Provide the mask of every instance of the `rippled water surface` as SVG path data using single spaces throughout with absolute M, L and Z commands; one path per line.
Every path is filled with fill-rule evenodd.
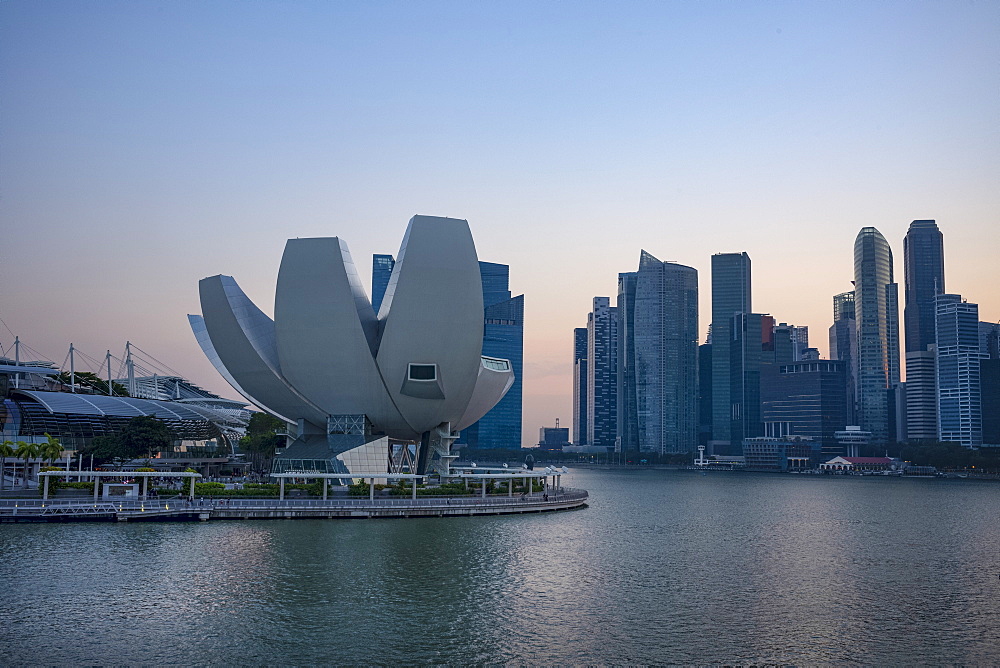
M 591 507 L 578 511 L 524 516 L 403 520 L 288 520 L 162 524 L 3 525 L 0 529 L 2 623 L 1 664 L 373 664 L 736 663 L 999 664 L 1000 656 L 1000 485 L 963 481 L 806 477 L 716 473 L 575 471 L 566 483 L 591 490 Z

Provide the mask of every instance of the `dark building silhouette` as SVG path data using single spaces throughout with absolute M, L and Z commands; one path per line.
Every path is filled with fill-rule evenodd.
M 639 451 L 638 418 L 636 399 L 635 319 L 637 272 L 619 273 L 617 307 L 619 342 L 618 350 L 617 401 L 617 437 L 616 450 L 623 452 Z
M 730 437 L 730 452 L 736 454 L 742 453 L 743 439 L 761 436 L 763 428 L 761 418 L 761 370 L 764 347 L 773 348 L 775 343 L 769 341 L 773 334 L 773 318 L 764 314 L 750 313 L 740 313 L 733 316 L 730 330 L 732 338 L 729 353 L 731 366 L 729 395 L 731 404 Z M 790 344 L 786 352 L 793 352 Z
M 980 362 L 980 387 L 982 422 L 982 441 L 984 445 L 1000 447 L 1000 325 L 992 323 L 984 323 L 980 322 L 981 352 L 987 357 Z
M 699 346 L 698 350 L 699 396 L 699 425 L 698 444 L 707 446 L 712 437 L 712 343 L 706 343 Z
M 935 342 L 935 296 L 945 292 L 943 237 L 934 220 L 913 220 L 903 241 L 904 255 L 904 308 L 905 352 L 924 351 Z
M 829 331 L 829 339 L 830 359 L 843 361 L 845 365 L 845 391 L 847 398 L 847 424 L 856 424 L 856 389 L 857 381 L 856 377 L 857 361 L 857 322 L 855 316 L 855 293 L 851 291 L 833 296 L 833 304 L 834 322 Z
M 587 437 L 589 446 L 614 447 L 617 435 L 617 366 L 618 330 L 617 307 L 611 307 L 609 297 L 595 297 L 593 301 L 593 311 L 589 314 L 587 331 L 588 345 L 587 357 L 588 363 L 587 388 L 588 401 L 587 414 L 588 420 Z
M 791 435 L 808 437 L 820 445 L 824 455 L 835 456 L 842 454 L 834 433 L 844 430 L 847 425 L 847 395 L 844 391 L 846 375 L 846 362 L 834 360 L 811 360 L 776 364 L 771 373 L 767 374 L 761 385 L 762 413 L 766 436 L 779 437 Z
M 751 312 L 751 262 L 747 252 L 737 253 L 720 253 L 712 256 L 712 398 L 713 410 L 711 451 L 715 454 L 738 454 L 741 448 L 733 448 L 732 425 L 734 409 L 731 394 L 733 361 L 731 357 L 733 317 L 737 314 Z
M 574 328 L 573 371 L 573 430 L 572 437 L 575 445 L 587 445 L 588 403 L 587 387 L 588 369 L 587 351 L 588 347 L 588 339 L 587 328 Z
M 933 347 L 935 340 L 935 296 L 945 291 L 943 237 L 934 220 L 913 220 L 903 241 L 904 253 L 904 318 L 906 375 L 905 400 L 906 439 L 914 442 L 938 440 L 935 358 Z

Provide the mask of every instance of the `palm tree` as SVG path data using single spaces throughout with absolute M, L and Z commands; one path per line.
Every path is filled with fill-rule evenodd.
M 52 437 L 48 433 L 44 433 L 47 440 L 46 444 L 41 444 L 39 448 L 39 455 L 44 459 L 48 461 L 50 466 L 54 466 L 55 460 L 62 456 L 63 450 L 57 438 Z
M 28 473 L 28 465 L 30 459 L 38 457 L 39 453 L 39 448 L 36 444 L 23 441 L 18 441 L 14 455 L 18 458 L 24 460 L 23 485 L 27 489 Z
M 5 481 L 5 468 L 6 458 L 13 456 L 14 454 L 13 442 L 8 440 L 0 444 L 0 463 L 0 490 L 3 489 Z

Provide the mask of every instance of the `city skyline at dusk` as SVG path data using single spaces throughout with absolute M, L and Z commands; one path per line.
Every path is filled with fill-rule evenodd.
M 981 320 L 999 321 L 1000 175 L 1000 6 L 920 3 L 830 6 L 817 3 L 578 5 L 370 4 L 53 3 L 0 5 L 0 71 L 5 110 L 0 122 L 0 212 L 5 232 L 1 342 L 9 356 L 14 336 L 58 364 L 71 342 L 93 357 L 120 353 L 128 339 L 202 386 L 227 396 L 236 396 L 201 353 L 184 316 L 199 312 L 197 281 L 218 272 L 232 276 L 268 314 L 285 239 L 334 235 L 348 238 L 363 284 L 370 287 L 370 254 L 397 254 L 399 228 L 415 213 L 468 219 L 482 261 L 510 265 L 510 291 L 524 295 L 524 445 L 532 444 L 539 427 L 572 422 L 573 328 L 584 327 L 594 296 L 616 297 L 618 273 L 637 270 L 641 250 L 698 270 L 700 341 L 711 321 L 711 255 L 746 252 L 753 262 L 753 310 L 810 329 L 810 344 L 827 357 L 833 295 L 851 290 L 854 239 L 862 227 L 876 227 L 892 247 L 896 283 L 903 279 L 903 238 L 912 220 L 934 219 L 943 234 L 947 290 L 978 304 Z

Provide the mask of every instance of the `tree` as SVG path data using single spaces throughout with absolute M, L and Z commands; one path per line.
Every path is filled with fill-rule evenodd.
M 39 456 L 39 446 L 33 443 L 28 443 L 24 441 L 17 441 L 17 448 L 14 453 L 17 458 L 25 460 L 23 476 L 24 480 L 23 486 L 27 488 L 28 474 L 28 468 L 29 460 Z
M 51 467 L 55 462 L 63 453 L 63 449 L 58 440 L 47 433 L 45 435 L 47 442 L 39 446 L 39 454 L 43 459 L 48 461 Z
M 119 435 L 125 455 L 130 459 L 144 455 L 148 458 L 152 457 L 154 453 L 170 449 L 173 443 L 173 437 L 165 422 L 152 416 L 139 416 L 131 419 Z
M 124 448 L 117 434 L 104 434 L 95 437 L 85 446 L 81 450 L 81 455 L 91 455 L 97 463 L 101 464 L 111 461 L 119 464 L 130 459 L 125 456 Z
M 73 376 L 76 386 L 87 388 L 98 394 L 108 395 L 108 382 L 91 372 L 75 372 Z M 112 381 L 112 391 L 115 396 L 129 397 L 129 394 L 126 388 L 117 382 Z M 71 374 L 67 372 L 62 372 L 56 377 L 63 385 L 70 385 L 71 379 Z
M 5 481 L 5 459 L 14 455 L 14 443 L 8 440 L 0 444 L 0 459 L 3 463 L 0 467 L 0 490 L 3 489 Z
M 251 465 L 254 471 L 260 473 L 264 472 L 268 469 L 277 447 L 281 446 L 285 441 L 284 433 L 287 427 L 283 421 L 267 413 L 258 412 L 253 414 L 247 428 L 247 434 L 239 440 L 239 445 L 242 450 L 250 455 Z

